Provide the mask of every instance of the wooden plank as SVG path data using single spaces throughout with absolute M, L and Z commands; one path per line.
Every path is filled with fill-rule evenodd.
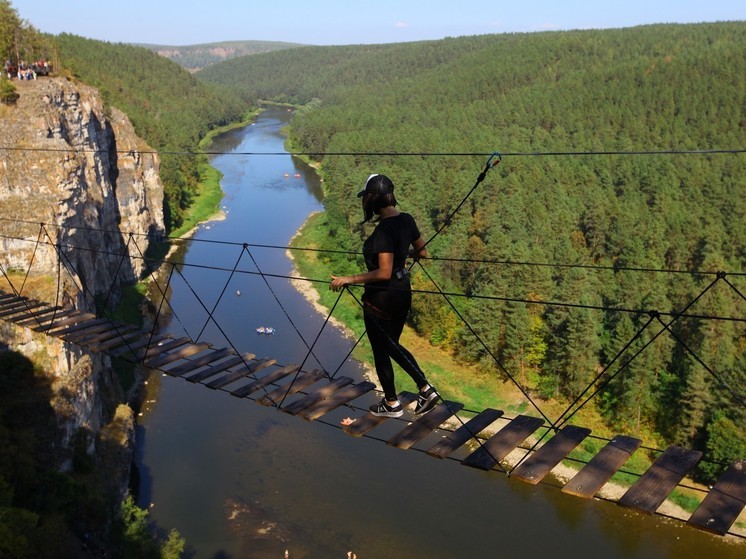
M 47 304 L 37 301 L 22 301 L 8 307 L 4 307 L 0 312 L 0 317 L 8 321 L 14 315 L 20 314 L 46 305 Z
M 488 470 L 492 469 L 496 464 L 516 448 L 523 441 L 543 424 L 543 420 L 529 416 L 519 415 L 494 435 L 481 444 L 479 448 L 464 459 L 461 463 L 468 466 Z
M 138 327 L 134 325 L 122 323 L 114 323 L 110 329 L 94 336 L 93 339 L 98 342 L 102 342 L 114 338 L 121 337 L 126 334 L 135 333 L 142 335 L 142 330 Z
M 118 329 L 103 333 L 91 339 L 87 339 L 83 341 L 85 346 L 92 351 L 100 352 L 109 347 L 111 342 L 115 342 L 119 344 L 125 343 L 126 339 L 133 339 L 140 335 L 141 335 L 141 330 L 133 325 Z
M 5 320 L 13 323 L 19 326 L 24 327 L 31 325 L 36 325 L 43 324 L 50 321 L 55 314 L 59 312 L 61 308 L 59 307 L 43 307 L 27 313 L 7 317 Z
M 4 310 L 6 309 L 13 308 L 26 301 L 28 301 L 28 298 L 23 296 L 20 297 L 16 296 L 12 296 L 0 302 L 0 310 Z
M 0 309 L 0 318 L 5 318 L 6 320 L 10 320 L 8 317 L 21 313 L 28 310 L 29 311 L 47 305 L 34 299 L 30 299 L 26 301 L 17 301 L 11 305 L 7 305 L 1 308 Z
M 741 513 L 746 503 L 746 460 L 737 460 L 728 467 L 686 523 L 697 528 L 719 534 L 725 535 Z
M 31 330 L 43 332 L 51 336 L 57 336 L 55 335 L 69 326 L 93 319 L 95 318 L 95 315 L 91 313 L 81 313 L 77 311 L 73 311 L 73 313 L 58 320 L 53 321 L 51 324 L 40 325 L 31 327 Z
M 146 352 L 145 357 L 149 359 L 173 350 L 182 346 L 192 343 L 190 339 L 181 337 L 183 338 L 172 339 L 156 344 L 150 346 Z
M 634 509 L 651 514 L 655 512 L 665 499 L 684 477 L 688 471 L 694 467 L 702 457 L 702 451 L 689 450 L 678 446 L 673 445 L 668 447 L 648 469 L 627 491 L 618 501 L 619 505 Z
M 240 368 L 210 382 L 205 385 L 209 388 L 222 388 L 227 385 L 238 380 L 252 376 L 258 372 L 277 363 L 277 359 L 269 359 L 265 358 L 254 362 L 244 368 Z M 230 393 L 241 398 L 263 387 L 258 379 L 251 383 L 236 389 Z M 248 388 L 253 386 L 257 384 L 256 388 Z M 296 371 L 301 367 L 296 367 Z
M 46 307 L 38 309 L 24 315 L 18 315 L 10 317 L 6 319 L 18 325 L 29 323 L 30 324 L 39 324 L 49 320 L 63 308 L 61 307 L 50 307 L 46 306 Z
M 511 475 L 528 483 L 537 484 L 576 447 L 590 434 L 591 429 L 568 425 L 563 428 L 548 441 L 512 471 Z
M 364 381 L 357 384 L 348 385 L 335 392 L 327 398 L 323 399 L 301 411 L 300 414 L 306 420 L 311 421 L 315 420 L 338 407 L 375 389 L 375 384 L 367 381 Z
M 97 326 L 103 324 L 108 324 L 109 320 L 106 318 L 99 318 L 97 319 L 95 318 L 84 321 L 77 321 L 76 323 L 68 325 L 59 331 L 52 334 L 54 336 L 60 338 L 64 338 L 66 335 L 83 330 L 92 326 Z
M 249 364 L 244 368 L 240 368 L 210 382 L 205 384 L 208 388 L 219 389 L 238 380 L 252 376 L 259 371 L 272 365 L 276 364 L 276 360 L 272 359 L 264 358 Z M 247 385 L 243 386 L 231 392 L 234 395 L 242 397 L 254 391 L 247 388 L 259 381 L 255 381 Z M 256 389 L 261 388 L 259 384 Z
M 103 326 L 103 328 L 99 327 L 91 331 L 85 330 L 78 333 L 72 341 L 79 345 L 87 346 L 94 342 L 107 340 L 119 336 L 119 332 L 124 328 L 124 324 L 110 323 Z M 129 326 L 130 330 L 135 327 Z
M 603 449 L 597 454 L 562 488 L 562 492 L 584 498 L 592 498 L 601 488 L 626 462 L 642 443 L 642 439 L 621 435 L 617 435 L 605 445 Z
M 281 386 L 267 393 L 255 401 L 259 404 L 264 406 L 277 405 L 286 397 L 295 394 L 317 382 L 327 375 L 321 370 L 315 370 L 310 372 L 302 372 L 295 378 Z
M 445 458 L 472 438 L 476 438 L 478 434 L 489 426 L 503 415 L 503 411 L 487 408 L 458 428 L 453 432 L 443 437 L 441 440 L 426 451 L 428 455 L 439 458 Z
M 39 302 L 34 299 L 30 299 L 25 296 L 14 296 L 10 298 L 0 302 L 0 310 L 4 310 L 21 306 L 30 302 Z
M 49 325 L 59 319 L 63 319 L 79 312 L 73 309 L 65 309 L 61 307 L 49 307 L 57 312 L 42 316 L 38 316 L 25 320 L 14 320 L 13 322 L 19 326 L 25 327 L 29 327 L 33 326 L 35 331 L 37 331 Z
M 123 358 L 130 357 L 138 360 L 142 357 L 138 355 L 138 350 L 154 345 L 164 340 L 173 339 L 166 336 L 154 335 L 151 337 L 150 333 L 144 333 L 144 335 L 138 340 L 128 344 L 124 347 L 113 349 L 108 351 L 109 355 L 116 357 L 121 357 Z
M 430 411 L 417 419 L 387 441 L 388 445 L 403 449 L 408 449 L 426 436 L 431 433 L 449 418 L 460 411 L 463 407 L 462 403 L 450 401 L 444 401 L 438 404 Z
M 193 344 L 188 341 L 188 345 L 183 345 L 175 351 L 168 353 L 162 354 L 156 357 L 150 359 L 146 359 L 143 363 L 148 368 L 156 369 L 161 366 L 184 358 L 185 357 L 195 354 L 210 348 L 210 344 L 202 342 L 202 343 Z
M 6 292 L 2 290 L 0 290 L 0 300 L 8 298 L 18 297 L 17 296 L 15 293 L 10 292 Z
M 182 377 L 191 382 L 201 382 L 206 379 L 222 372 L 238 365 L 244 366 L 245 363 L 254 357 L 253 354 L 245 354 L 243 355 L 236 355 L 222 362 L 215 364 L 211 364 L 204 370 L 198 372 L 190 376 L 184 376 Z
M 168 374 L 174 376 L 181 376 L 185 374 L 201 368 L 211 363 L 213 363 L 230 355 L 235 355 L 236 351 L 232 348 L 222 348 L 204 354 L 194 358 L 187 358 L 187 362 L 171 369 L 163 370 Z
M 28 297 L 18 297 L 12 296 L 0 302 L 0 312 L 2 312 L 16 308 L 21 307 L 28 301 Z
M 129 332 L 140 332 L 140 330 L 134 326 L 130 325 L 129 326 L 121 324 L 113 324 L 111 327 L 101 332 L 95 333 L 87 337 L 76 340 L 76 344 L 88 346 L 94 343 L 101 342 L 114 338 L 121 337 L 122 334 Z
M 245 397 L 262 388 L 278 380 L 295 373 L 300 369 L 300 365 L 289 365 L 275 370 L 261 378 L 231 391 L 232 395 L 238 397 Z M 251 369 L 251 373 L 253 374 L 266 367 L 275 364 L 275 359 L 266 359 L 256 364 L 252 364 Z
M 118 335 L 108 340 L 96 344 L 95 351 L 101 351 L 110 353 L 109 350 L 120 348 L 125 345 L 130 343 L 134 343 L 134 341 L 143 337 L 144 334 L 141 330 L 137 329 L 133 331 L 124 333 L 120 332 L 117 333 Z
M 353 382 L 352 378 L 342 376 L 327 384 L 323 385 L 315 391 L 305 396 L 294 401 L 280 409 L 284 412 L 292 415 L 296 415 L 305 409 L 324 399 L 343 387 Z
M 387 417 L 376 416 L 369 412 L 348 425 L 344 426 L 343 430 L 347 433 L 353 436 L 359 437 L 364 435 L 374 428 L 388 419 Z M 406 407 L 416 400 L 417 394 L 409 392 L 403 392 L 397 395 L 402 407 Z
M 107 322 L 102 324 L 93 325 L 89 328 L 77 331 L 68 335 L 60 336 L 60 339 L 66 342 L 78 345 L 84 345 L 87 340 L 103 333 L 111 331 L 111 325 L 106 318 Z
M 58 334 L 56 337 L 64 341 L 73 342 L 78 339 L 81 339 L 94 333 L 100 332 L 109 329 L 111 325 L 109 318 L 101 318 L 81 323 L 76 325 Z

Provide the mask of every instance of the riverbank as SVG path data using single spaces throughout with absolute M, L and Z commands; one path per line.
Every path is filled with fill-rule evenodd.
M 517 389 L 510 391 L 505 386 L 499 395 L 483 386 L 466 386 L 463 378 L 473 376 L 481 381 L 478 370 L 464 371 L 464 366 L 459 364 L 442 350 L 433 346 L 407 327 L 402 337 L 404 345 L 411 349 L 429 376 L 433 370 L 432 380 L 448 398 L 464 402 L 473 409 L 474 404 L 469 395 L 484 388 L 493 400 L 489 407 L 498 407 L 506 411 L 506 417 L 520 413 L 531 413 L 524 396 Z M 317 249 L 319 234 L 319 222 L 323 220 L 323 212 L 314 212 L 291 239 L 286 254 L 292 265 L 293 285 L 319 314 L 326 317 L 334 301 L 327 296 L 326 302 L 317 288 L 321 281 L 328 281 L 329 271 L 315 252 L 295 249 Z M 673 497 L 665 501 L 658 510 L 659 514 L 683 521 L 688 520 L 706 488 L 700 486 L 699 490 L 679 488 Z M 609 482 L 599 491 L 597 498 L 615 502 L 627 491 L 635 476 L 629 476 L 631 481 L 623 483 Z M 551 475 L 558 481 L 560 486 L 565 484 L 577 474 L 578 468 L 566 461 L 553 468 Z M 377 385 L 378 381 L 365 347 L 358 347 L 355 357 L 364 364 L 368 380 Z M 642 453 L 637 453 L 626 466 L 624 470 L 641 473 L 649 467 L 651 460 Z M 356 331 L 354 317 L 350 325 L 347 321 L 333 317 L 329 320 L 351 339 L 356 340 L 362 330 Z M 524 456 L 526 450 L 518 449 L 505 458 L 506 465 L 516 465 Z M 600 448 L 585 450 L 581 448 L 575 457 L 582 462 L 589 460 Z M 739 520 L 739 524 L 731 530 L 740 535 L 746 534 L 746 510 Z M 595 435 L 609 438 L 614 435 L 597 428 L 598 418 L 589 418 Z M 461 419 L 453 419 L 446 424 L 449 429 L 455 429 L 470 417 L 465 414 Z M 499 421 L 483 435 L 489 436 L 504 426 L 507 421 Z M 338 309 L 344 305 L 344 297 L 338 304 L 334 314 L 346 317 L 352 315 Z M 411 386 L 405 385 L 409 378 L 404 378 L 402 388 L 411 390 Z M 697 487 L 697 483 L 687 480 L 686 485 Z M 534 444 L 535 440 L 529 439 L 526 444 Z M 448 382 L 452 378 L 461 383 Z M 548 407 L 555 411 L 551 403 L 547 403 Z M 491 384 L 495 384 L 495 379 L 488 379 Z M 599 446 L 597 440 L 590 445 Z M 315 278 L 312 281 L 300 278 Z
M 194 201 L 185 213 L 184 220 L 180 227 L 170 232 L 169 238 L 188 238 L 192 236 L 199 225 L 211 221 L 225 220 L 225 215 L 220 206 L 224 195 L 220 183 L 223 175 L 208 162 L 199 167 L 200 181 Z M 244 120 L 211 130 L 199 142 L 198 149 L 204 152 L 208 152 L 215 138 L 229 131 L 250 125 L 262 111 L 262 108 L 248 114 Z
M 302 279 L 303 275 L 298 269 L 292 250 L 287 250 L 286 255 L 292 264 L 291 283 L 294 287 L 322 317 L 328 315 L 329 309 L 321 303 L 321 297 L 313 282 Z M 686 522 L 693 512 L 669 500 L 665 500 L 656 513 L 661 515 Z M 629 488 L 629 485 L 610 482 L 601 487 L 595 498 L 614 502 L 618 501 Z M 551 474 L 562 487 L 578 473 L 578 469 L 561 462 L 551 470 Z M 357 339 L 356 333 L 343 322 L 331 316 L 329 322 L 339 329 L 349 338 L 353 340 Z M 512 452 L 504 459 L 504 463 L 510 466 L 515 466 L 524 458 L 525 450 L 519 448 Z M 746 509 L 739 518 L 738 524 L 733 526 L 732 531 L 740 536 L 746 536 Z M 455 430 L 469 419 L 468 417 L 450 419 L 444 424 L 447 429 Z M 498 420 L 493 426 L 482 433 L 485 437 L 491 436 L 506 425 L 508 421 Z M 378 382 L 375 370 L 369 363 L 363 362 L 367 379 L 374 383 Z M 302 227 L 291 239 L 290 246 L 302 238 Z M 735 544 L 745 544 L 736 536 L 725 536 Z M 529 439 L 526 444 L 533 444 L 536 439 Z
M 140 421 L 138 464 L 144 473 L 142 500 L 160 526 L 178 527 L 198 557 L 222 553 L 238 557 L 256 555 L 258 550 L 245 547 L 246 538 L 231 529 L 237 519 L 226 521 L 224 504 L 230 499 L 249 504 L 264 519 L 286 526 L 294 541 L 279 542 L 273 554 L 288 548 L 292 556 L 332 557 L 342 549 L 353 549 L 368 556 L 488 557 L 496 547 L 512 555 L 524 555 L 532 524 L 558 536 L 535 544 L 532 556 L 556 552 L 573 554 L 573 541 L 593 541 L 592 549 L 579 552 L 584 557 L 599 552 L 613 559 L 632 559 L 625 532 L 633 533 L 637 545 L 664 550 L 679 537 L 706 549 L 721 550 L 721 541 L 657 518 L 649 519 L 606 503 L 593 504 L 559 494 L 552 481 L 537 488 L 502 477 L 499 472 L 481 473 L 449 461 L 430 461 L 419 453 L 398 453 L 369 438 L 356 441 L 340 433 L 339 426 L 294 421 L 285 414 L 185 382 L 155 375 L 160 383 L 156 407 Z M 213 164 L 224 173 L 226 222 L 198 229 L 196 242 L 182 242 L 184 267 L 233 261 L 235 249 L 201 241 L 252 242 L 285 247 L 310 214 L 322 209 L 316 179 L 311 171 L 291 158 L 256 157 L 248 164 L 240 157 L 213 158 Z M 241 299 L 232 299 L 221 321 L 228 336 L 262 356 L 282 356 L 288 363 L 305 357 L 307 350 L 284 325 L 285 313 L 258 289 L 251 298 L 248 285 L 243 284 Z M 286 111 L 269 111 L 255 125 L 228 134 L 215 141 L 215 150 L 243 152 L 282 151 L 278 137 L 290 114 Z M 433 499 L 419 496 L 384 514 L 369 505 L 387 491 L 404 492 L 416 484 L 438 488 L 440 501 L 449 507 L 433 507 Z M 317 332 L 322 318 L 304 299 L 278 277 L 279 288 L 295 302 L 289 311 L 301 332 Z M 193 292 L 208 294 L 220 289 L 213 274 L 190 274 L 190 286 L 174 281 L 171 301 L 189 306 Z M 333 366 L 352 344 L 336 328 L 328 326 L 319 346 L 319 357 Z M 320 269 L 307 275 L 329 309 L 339 294 L 328 291 L 328 273 Z M 291 265 L 282 248 L 258 255 L 272 261 L 262 268 L 288 276 Z M 293 249 L 293 256 L 311 259 L 336 271 L 343 259 L 329 265 L 329 253 Z M 246 326 L 271 323 L 279 328 L 276 336 L 258 337 Z M 495 507 L 509 512 L 502 530 L 494 531 L 494 516 L 482 513 Z M 196 317 L 190 323 L 178 304 L 175 309 L 189 332 L 205 324 Z M 340 302 L 347 302 L 353 316 L 360 311 L 355 300 L 345 292 Z M 283 177 L 294 165 L 302 180 L 288 181 Z M 350 373 L 361 379 L 362 370 L 350 363 Z M 295 246 L 311 244 L 311 239 L 295 237 Z M 427 339 L 413 351 L 428 354 Z M 449 526 L 447 533 L 430 531 L 436 525 Z M 395 469 L 397 475 L 381 478 L 380 472 Z M 314 213 L 314 219 L 324 222 L 327 213 Z M 325 247 L 328 235 L 314 240 Z M 335 307 L 334 317 L 347 320 Z M 350 271 L 362 263 L 350 261 Z
M 291 265 L 291 278 L 290 283 L 312 307 L 319 314 L 326 317 L 329 313 L 329 309 L 321 303 L 321 297 L 313 282 L 302 278 L 304 277 L 298 266 L 292 250 L 288 248 L 285 253 Z M 344 322 L 331 315 L 328 322 L 342 332 L 345 337 L 352 340 L 358 339 L 355 332 Z M 302 232 L 306 224 L 315 216 L 322 212 L 312 212 L 308 217 L 304 225 L 296 231 L 289 241 L 288 246 L 293 247 L 298 239 L 302 238 Z M 364 375 L 366 379 L 372 382 L 377 382 L 377 379 L 374 368 L 366 361 L 360 361 L 364 370 Z

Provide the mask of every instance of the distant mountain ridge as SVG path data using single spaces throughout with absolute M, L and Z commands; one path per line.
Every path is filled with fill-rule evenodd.
M 159 55 L 169 59 L 190 71 L 195 72 L 217 63 L 238 57 L 306 46 L 302 44 L 272 41 L 243 40 L 245 41 L 230 41 L 182 46 L 143 44 L 135 45 L 151 50 Z

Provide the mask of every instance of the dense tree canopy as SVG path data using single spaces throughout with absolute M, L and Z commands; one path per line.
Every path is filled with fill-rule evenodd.
M 0 56 L 3 64 L 9 63 L 16 67 L 24 60 L 30 64 L 40 59 L 50 60 L 53 55 L 52 44 L 28 22 L 21 20 L 17 12 L 8 0 L 0 0 Z
M 576 398 L 597 374 L 603 387 L 595 403 L 611 422 L 634 429 L 643 425 L 675 441 L 732 457 L 745 440 L 746 346 L 744 269 L 746 262 L 746 185 L 743 150 L 746 146 L 746 23 L 648 26 L 628 29 L 482 36 L 390 45 L 300 48 L 243 58 L 213 66 L 197 74 L 202 80 L 236 87 L 245 98 L 301 103 L 292 127 L 292 145 L 322 162 L 326 189 L 324 225 L 330 247 L 358 251 L 363 233 L 355 193 L 369 172 L 384 172 L 394 179 L 402 208 L 415 214 L 427 239 L 468 191 L 492 150 L 504 152 L 503 160 L 430 246 L 429 272 L 445 290 L 471 295 L 454 302 L 484 343 L 463 327 L 444 333 L 443 324 L 456 325 L 446 304 L 434 304 L 432 297 L 418 297 L 413 314 L 420 332 L 499 375 L 503 367 L 541 397 Z M 696 153 L 705 150 L 734 150 L 738 153 Z M 714 437 L 718 425 L 729 429 Z

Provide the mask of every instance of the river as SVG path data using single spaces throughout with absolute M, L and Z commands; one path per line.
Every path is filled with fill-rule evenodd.
M 376 438 L 352 438 L 339 429 L 338 420 L 310 422 L 179 379 L 152 374 L 137 431 L 136 464 L 141 478 L 138 502 L 163 530 L 177 529 L 187 541 L 189 557 L 216 559 L 281 559 L 287 549 L 291 558 L 343 559 L 352 550 L 359 559 L 441 559 L 578 557 L 596 559 L 742 557 L 744 547 L 664 518 L 639 514 L 603 501 L 588 501 L 560 493 L 557 484 L 530 485 L 494 472 L 482 472 L 448 460 L 437 460 L 415 450 L 403 451 L 385 445 L 386 429 L 372 431 Z M 304 360 L 310 346 L 324 319 L 284 278 L 268 278 L 270 289 L 256 272 L 287 276 L 292 268 L 283 250 L 260 248 L 253 245 L 285 245 L 311 212 L 322 209 L 319 179 L 311 168 L 284 152 L 282 130 L 291 116 L 286 109 L 271 109 L 261 114 L 253 125 L 224 134 L 215 141 L 212 164 L 223 173 L 225 219 L 204 224 L 176 256 L 185 263 L 172 278 L 170 302 L 174 310 L 168 329 L 176 336 L 187 334 L 225 348 L 227 340 L 240 351 L 273 358 L 283 365 Z M 337 329 L 327 326 L 313 353 L 327 370 L 334 371 L 354 343 Z M 339 374 L 361 378 L 361 365 L 347 359 Z M 275 336 L 258 335 L 254 329 L 262 324 L 275 327 Z M 206 319 L 213 308 L 219 328 Z M 303 369 L 319 366 L 313 357 Z M 269 156 L 248 155 L 260 152 L 281 154 Z

